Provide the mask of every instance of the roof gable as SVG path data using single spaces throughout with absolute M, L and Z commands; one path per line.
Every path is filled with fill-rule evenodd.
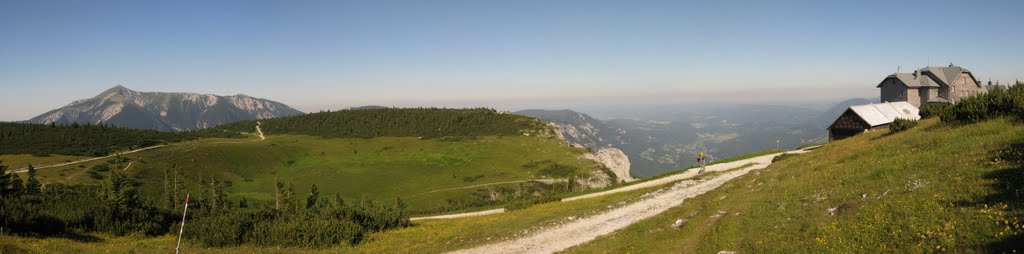
M 910 73 L 895 73 L 890 75 L 877 85 L 876 88 L 882 87 L 886 82 L 891 79 L 895 79 L 904 85 L 910 88 L 925 87 L 939 87 L 939 84 L 935 82 L 929 78 L 918 78 L 921 76 L 916 76 Z
M 896 79 L 905 86 L 909 88 L 930 87 L 950 86 L 951 82 L 957 79 L 962 74 L 968 74 L 978 87 L 981 87 L 970 71 L 965 68 L 958 66 L 951 65 L 946 67 L 929 66 L 919 69 L 913 73 L 894 73 L 888 76 L 879 83 L 875 88 L 881 88 L 889 79 Z
M 970 75 L 973 80 L 974 78 L 970 71 L 962 67 L 958 66 L 952 65 L 945 67 L 928 66 L 920 69 L 919 72 L 933 79 L 940 84 L 946 86 L 950 86 L 954 80 L 958 77 L 963 73 L 966 73 Z M 975 82 L 977 86 L 977 80 L 975 78 Z

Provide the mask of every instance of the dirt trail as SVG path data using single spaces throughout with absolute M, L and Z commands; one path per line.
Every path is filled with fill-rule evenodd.
M 262 141 L 265 140 L 265 137 L 263 132 L 262 131 L 260 126 L 261 124 L 258 120 L 257 123 L 256 129 L 261 142 Z
M 507 210 L 503 208 L 498 208 L 500 209 L 495 209 L 476 212 L 444 215 L 432 216 L 422 217 L 410 218 L 411 221 L 415 221 L 437 219 L 450 219 L 479 216 L 503 213 Z
M 617 193 L 629 191 L 651 187 L 665 184 L 680 180 L 691 178 L 697 175 L 697 170 L 688 170 L 684 172 L 668 176 L 658 179 L 626 186 L 606 191 L 594 193 L 573 197 L 562 199 L 563 202 L 596 197 Z M 771 160 L 776 156 L 783 153 L 776 153 L 732 162 L 709 165 L 705 168 L 707 172 L 718 172 L 738 168 L 748 164 L 762 164 L 766 165 L 771 164 Z
M 135 153 L 173 145 L 182 145 L 182 143 L 175 143 L 177 144 L 163 145 L 157 145 L 138 149 L 120 153 L 117 153 L 110 155 L 85 159 L 57 164 L 35 167 L 36 170 L 59 167 L 77 164 L 99 160 L 110 158 L 120 155 L 132 154 Z M 205 143 L 208 144 L 221 144 L 240 143 L 262 141 L 266 139 L 260 127 L 260 122 L 257 121 L 256 130 L 260 139 L 258 140 L 236 141 Z M 27 172 L 27 167 L 23 167 L 9 172 L 10 173 L 20 173 Z
M 129 154 L 135 153 L 148 150 L 159 148 L 167 146 L 168 145 L 155 145 L 157 146 L 152 146 L 138 149 L 116 154 L 79 160 L 69 162 L 50 165 L 35 167 L 37 170 L 64 166 L 77 164 L 82 163 L 110 158 L 120 155 Z M 12 171 L 14 173 L 18 173 L 27 172 L 27 167 Z
M 715 189 L 728 181 L 752 171 L 769 167 L 774 157 L 783 153 L 776 153 L 733 162 L 711 165 L 706 170 L 723 172 L 708 179 L 693 180 L 692 177 L 697 175 L 694 170 L 650 181 L 603 192 L 563 199 L 562 202 L 594 197 L 659 185 L 681 180 L 669 189 L 648 193 L 645 199 L 591 216 L 568 221 L 563 224 L 543 229 L 529 236 L 457 251 L 450 253 L 551 253 L 564 250 L 626 227 L 641 220 L 652 217 L 680 204 L 686 199 L 694 197 Z M 801 154 L 817 148 L 818 147 L 786 152 L 793 154 Z
M 682 173 L 672 175 L 662 178 L 634 184 L 610 190 L 573 197 L 562 199 L 561 202 L 565 202 L 596 197 L 639 189 L 656 186 L 669 183 L 675 181 L 691 178 L 697 175 L 696 170 L 689 170 Z M 707 167 L 708 172 L 724 171 L 741 167 L 748 164 L 771 164 L 771 161 L 774 157 L 784 153 L 776 153 L 732 162 L 709 165 Z M 438 219 L 459 218 L 496 214 L 492 213 L 480 214 L 476 212 L 468 213 L 450 214 L 451 217 L 432 216 L 430 217 Z M 804 153 L 817 148 L 817 147 L 810 148 L 785 152 L 786 153 Z M 413 220 L 419 220 L 427 217 L 414 217 Z M 460 188 L 469 188 L 473 186 Z
M 679 182 L 666 191 L 661 192 L 648 198 L 592 216 L 569 221 L 564 224 L 544 229 L 532 235 L 520 238 L 457 251 L 450 253 L 551 253 L 563 250 L 592 240 L 598 237 L 626 227 L 636 222 L 656 215 L 681 204 L 685 199 L 694 197 L 712 190 L 732 179 L 754 170 L 765 168 L 769 164 L 757 164 L 737 170 L 728 171 L 709 179 L 697 181 L 691 180 Z

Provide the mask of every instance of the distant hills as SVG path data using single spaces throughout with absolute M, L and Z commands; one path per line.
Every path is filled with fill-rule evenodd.
M 806 143 L 823 142 L 826 137 L 825 129 L 847 106 L 877 102 L 877 98 L 867 99 L 858 98 L 846 100 L 826 107 L 809 108 L 793 106 L 729 104 L 713 105 L 677 105 L 642 107 L 620 107 L 593 111 L 599 113 L 606 119 L 599 119 L 590 115 L 570 110 L 523 110 L 515 113 L 537 118 L 554 126 L 568 142 L 596 150 L 606 148 L 617 148 L 628 156 L 631 174 L 638 177 L 647 177 L 670 171 L 688 167 L 696 163 L 696 154 L 702 150 L 708 151 L 714 160 L 775 148 L 793 148 Z
M 97 124 L 101 123 L 120 127 L 166 131 L 180 131 L 204 129 L 222 124 L 245 120 L 264 119 L 302 114 L 302 112 L 279 102 L 242 95 L 224 96 L 190 93 L 139 92 L 120 86 L 115 86 L 92 98 L 75 101 L 63 107 L 45 113 L 26 121 L 30 123 L 47 124 L 51 123 L 62 124 L 80 123 Z

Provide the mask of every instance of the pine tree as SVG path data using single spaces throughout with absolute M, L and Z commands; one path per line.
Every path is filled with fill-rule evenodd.
M 28 179 L 25 184 L 25 194 L 39 194 L 41 191 L 41 185 L 36 177 L 37 171 L 30 163 L 28 169 Z
M 210 209 L 211 211 L 218 210 L 221 202 L 221 200 L 218 200 L 218 190 L 219 181 L 215 178 L 211 178 L 211 180 L 209 190 L 209 195 L 210 193 L 209 199 Z
M 171 209 L 173 209 L 174 204 L 174 200 L 172 194 L 170 190 L 170 184 L 169 179 L 168 170 L 165 168 L 163 172 L 164 173 L 163 186 L 163 204 L 164 208 Z
M 194 197 L 196 208 L 206 207 L 208 209 L 210 208 L 207 200 L 203 198 L 204 193 L 205 194 L 210 193 L 210 190 L 209 190 L 205 180 L 203 177 L 200 177 L 199 189 Z
M 214 209 L 228 208 L 229 206 L 226 200 L 226 195 L 223 188 L 223 182 L 216 180 L 218 179 L 213 179 L 213 190 L 211 198 L 214 204 Z
M 282 198 L 283 198 L 281 190 L 283 186 L 281 182 L 280 181 L 279 177 L 275 177 L 275 209 L 277 210 L 281 210 L 282 208 Z
M 309 196 L 307 197 L 306 208 L 309 209 L 314 207 L 319 197 L 319 194 L 316 183 L 311 186 L 311 190 Z
M 407 207 L 405 203 L 402 201 L 400 197 L 396 197 L 396 203 L 395 207 L 401 212 L 399 213 L 404 213 L 404 209 Z
M 24 189 L 22 180 L 21 179 L 19 175 L 15 173 L 11 173 L 12 177 L 10 180 L 9 186 L 11 186 L 7 189 L 9 190 L 11 194 L 15 196 L 23 194 Z
M 335 197 L 334 204 L 336 207 L 336 208 L 340 209 L 344 208 L 345 203 L 344 200 L 340 194 L 341 193 L 336 193 Z
M 176 165 L 174 165 L 174 176 L 172 188 L 172 195 L 173 201 L 172 199 L 173 209 L 177 209 L 178 202 L 182 202 L 185 201 L 181 198 L 181 194 L 185 189 L 184 182 L 185 178 L 182 172 L 178 169 Z
M 105 184 L 103 192 L 113 216 L 113 219 L 118 220 L 130 219 L 131 211 L 142 207 L 142 202 L 130 179 L 118 170 L 112 170 L 109 181 Z
M 297 208 L 296 199 L 295 201 L 293 184 L 289 183 L 287 187 L 284 191 L 284 195 L 283 201 L 284 199 L 285 210 L 293 211 Z
M 0 161 L 0 199 L 10 194 L 11 175 L 15 174 L 8 174 L 6 166 L 2 165 L 2 161 Z

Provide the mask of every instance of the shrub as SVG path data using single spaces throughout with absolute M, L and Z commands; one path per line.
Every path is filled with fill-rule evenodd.
M 896 118 L 889 126 L 890 131 L 891 133 L 895 133 L 903 131 L 912 128 L 917 125 L 918 121 L 916 120 L 904 119 L 900 118 Z
M 1019 82 L 1008 89 L 998 88 L 991 90 L 986 93 L 964 98 L 957 102 L 957 104 L 951 106 L 948 111 L 940 115 L 940 119 L 944 122 L 964 124 L 973 123 L 999 117 L 1016 117 L 1019 121 L 1024 114 L 1024 86 Z
M 930 102 L 921 108 L 920 113 L 921 118 L 925 118 L 940 117 L 945 114 L 948 114 L 952 105 L 953 104 L 941 102 Z

